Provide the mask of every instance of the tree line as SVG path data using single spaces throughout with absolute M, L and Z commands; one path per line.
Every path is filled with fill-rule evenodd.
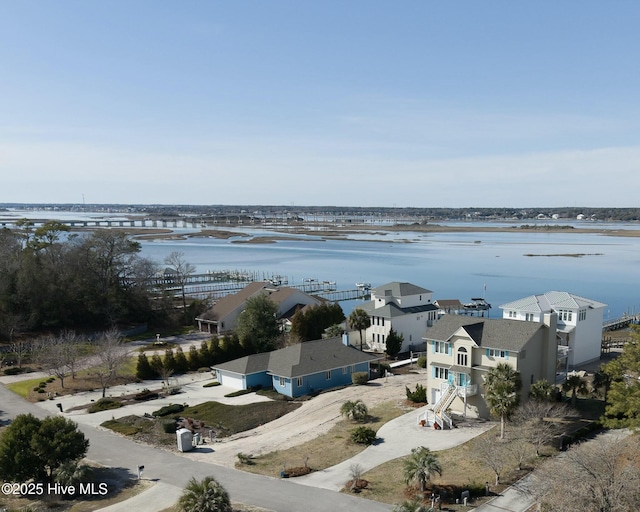
M 176 313 L 172 296 L 151 296 L 146 283 L 157 273 L 157 263 L 140 255 L 141 248 L 139 243 L 130 239 L 124 231 L 111 229 L 100 229 L 83 234 L 69 233 L 69 227 L 55 220 L 35 229 L 30 221 L 22 220 L 16 230 L 0 229 L 0 339 L 12 341 L 15 336 L 28 331 L 47 331 L 101 329 L 130 324 L 152 323 L 156 326 L 176 326 L 189 318 L 193 304 L 187 305 L 183 296 L 183 317 Z M 192 267 L 185 263 L 178 254 L 172 254 L 166 262 L 182 275 L 192 271 Z

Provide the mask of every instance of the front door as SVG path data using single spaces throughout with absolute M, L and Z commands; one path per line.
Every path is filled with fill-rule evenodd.
M 438 388 L 432 388 L 432 399 L 431 403 L 434 404 L 436 404 L 440 398 L 441 396 L 441 390 Z

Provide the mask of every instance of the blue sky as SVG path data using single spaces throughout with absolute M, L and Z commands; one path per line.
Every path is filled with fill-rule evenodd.
M 246 1 L 0 0 L 0 202 L 120 203 L 336 205 L 418 207 L 638 206 L 640 183 L 640 65 L 640 3 L 636 1 L 457 1 Z

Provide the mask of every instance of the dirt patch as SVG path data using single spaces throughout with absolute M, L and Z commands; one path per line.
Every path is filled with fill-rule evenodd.
M 298 409 L 270 423 L 242 433 L 231 436 L 213 444 L 214 455 L 194 453 L 192 456 L 197 459 L 235 468 L 238 452 L 257 456 L 294 447 L 312 440 L 328 432 L 343 419 L 340 410 L 343 403 L 349 400 L 362 400 L 371 411 L 376 405 L 396 401 L 401 408 L 406 398 L 405 386 L 414 387 L 416 383 L 424 382 L 425 374 L 412 373 L 405 375 L 400 375 L 374 380 L 363 386 L 349 386 L 342 389 L 320 394 L 312 399 L 304 402 Z
M 91 481 L 95 483 L 95 487 L 99 490 L 98 483 L 106 485 L 107 494 L 103 496 L 98 494 L 93 497 L 81 497 L 70 499 L 55 495 L 48 495 L 43 499 L 35 500 L 29 497 L 16 497 L 0 496 L 0 509 L 41 511 L 54 510 L 62 512 L 68 511 L 79 512 L 89 512 L 101 509 L 128 499 L 144 491 L 154 484 L 151 482 L 137 479 L 128 469 L 115 467 L 104 467 L 89 460 L 85 460 L 82 462 L 92 467 Z

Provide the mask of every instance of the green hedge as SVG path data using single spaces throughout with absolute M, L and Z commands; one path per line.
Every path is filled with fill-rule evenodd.
M 415 391 L 411 391 L 408 387 L 405 386 L 407 399 L 415 403 L 427 403 L 427 393 L 425 387 L 418 383 Z
M 363 385 L 367 383 L 369 379 L 369 375 L 368 372 L 354 372 L 351 377 L 352 379 L 352 383 L 356 385 Z
M 102 398 L 88 407 L 87 411 L 90 413 L 100 412 L 101 411 L 114 409 L 122 407 L 122 403 L 118 400 L 110 398 Z
M 376 439 L 376 433 L 373 429 L 369 427 L 362 426 L 355 429 L 351 432 L 351 439 L 354 443 L 370 445 L 374 443 Z
M 170 404 L 163 407 L 153 412 L 151 416 L 157 416 L 161 417 L 170 415 L 171 414 L 176 414 L 182 412 L 185 408 L 185 406 L 181 404 Z

